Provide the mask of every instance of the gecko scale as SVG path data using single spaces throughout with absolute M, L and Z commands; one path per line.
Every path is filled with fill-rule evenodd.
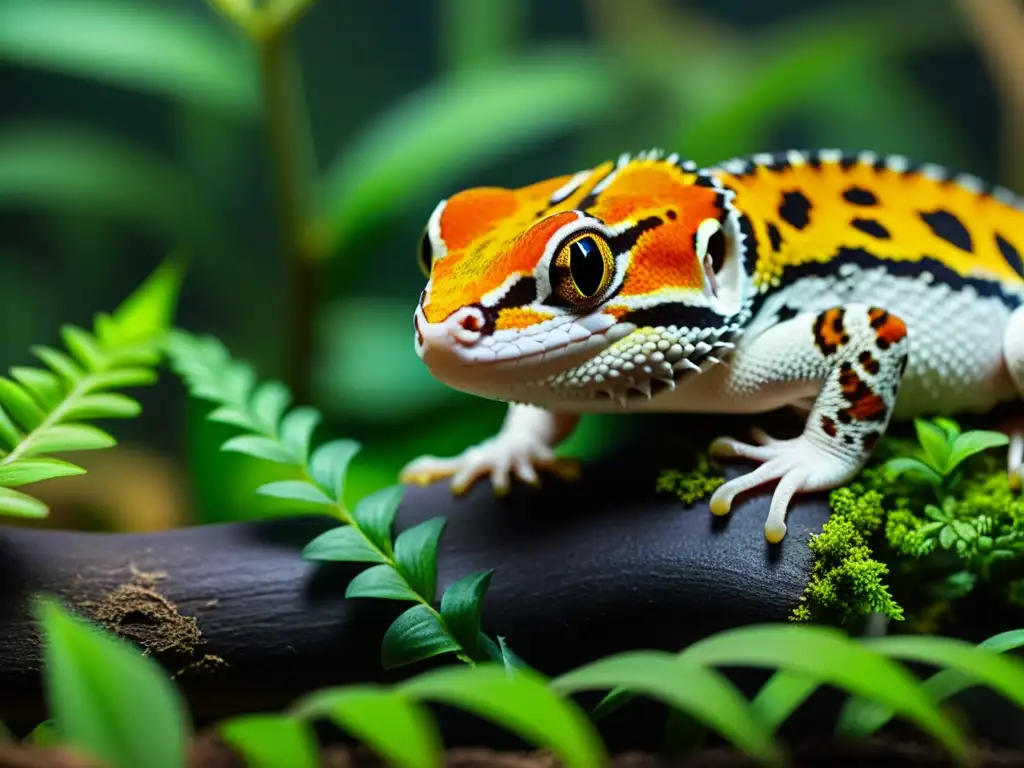
M 516 189 L 485 187 L 463 190 L 436 205 L 426 227 L 418 255 L 427 280 L 414 315 L 416 351 L 435 377 L 458 390 L 511 404 L 498 434 L 452 458 L 421 456 L 402 470 L 403 482 L 429 482 L 448 477 L 456 493 L 488 474 L 497 492 L 507 491 L 511 476 L 536 484 L 537 470 L 570 471 L 552 452 L 585 413 L 622 411 L 758 413 L 789 405 L 807 414 L 803 432 L 794 439 L 777 439 L 754 429 L 751 444 L 721 436 L 710 445 L 714 456 L 752 459 L 758 467 L 721 485 L 709 501 L 713 514 L 727 514 L 737 494 L 777 480 L 764 533 L 771 543 L 784 538 L 786 513 L 795 493 L 827 490 L 851 481 L 862 468 L 893 418 L 983 411 L 1024 394 L 1024 205 L 1009 191 L 934 164 L 917 165 L 900 156 L 826 150 L 758 154 L 706 168 L 656 149 Z M 1012 428 L 1008 472 L 1019 485 L 1024 429 Z

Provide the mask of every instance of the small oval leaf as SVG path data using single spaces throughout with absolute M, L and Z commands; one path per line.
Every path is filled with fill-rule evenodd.
M 78 466 L 68 462 L 56 459 L 32 458 L 14 460 L 11 464 L 0 463 L 0 486 L 13 487 L 65 476 L 84 474 L 85 470 Z
M 11 516 L 41 519 L 47 517 L 49 510 L 46 504 L 24 493 L 0 486 L 0 514 Z
M 343 525 L 322 533 L 306 545 L 301 555 L 305 560 L 321 561 L 387 563 L 385 557 L 371 545 L 359 531 L 350 525 Z
M 445 518 L 437 517 L 422 522 L 400 533 L 394 541 L 394 560 L 411 587 L 428 603 L 433 603 L 436 592 L 437 552 L 439 540 L 446 523 Z
M 319 691 L 299 700 L 292 708 L 293 715 L 306 719 L 325 717 L 379 754 L 388 764 L 397 768 L 439 768 L 443 763 L 443 745 L 439 737 L 437 728 L 428 710 L 400 693 L 372 686 L 349 686 L 342 688 Z
M 418 596 L 391 566 L 382 564 L 373 566 L 357 574 L 348 585 L 345 595 L 348 598 L 369 598 L 388 599 L 418 602 Z
M 658 651 L 635 651 L 622 653 L 584 665 L 553 680 L 550 685 L 556 691 L 567 694 L 579 691 L 620 687 L 656 698 L 685 713 L 716 730 L 743 751 L 768 764 L 778 765 L 782 764 L 782 754 L 769 729 L 755 714 L 744 697 L 722 674 L 669 653 Z
M 493 570 L 485 570 L 465 576 L 449 586 L 442 595 L 440 612 L 452 634 L 473 658 L 477 658 L 480 652 L 479 644 L 481 628 L 481 617 L 484 597 L 491 581 Z
M 258 435 L 239 435 L 228 440 L 221 446 L 221 450 L 241 453 L 258 458 L 277 463 L 291 465 L 296 463 L 296 457 L 284 446 L 270 438 Z
M 276 498 L 311 503 L 333 507 L 334 503 L 327 497 L 313 484 L 303 480 L 285 480 L 272 482 L 259 486 L 256 490 L 257 494 Z
M 35 456 L 52 453 L 71 451 L 104 449 L 116 445 L 116 440 L 106 432 L 87 424 L 57 424 L 37 432 L 33 435 L 28 448 L 24 449 L 24 456 Z
M 7 378 L 0 377 L 0 402 L 23 430 L 30 431 L 35 429 L 44 421 L 46 414 L 39 405 L 23 387 Z
M 308 459 L 311 439 L 314 431 L 322 419 L 322 415 L 317 409 L 307 406 L 299 406 L 288 413 L 282 420 L 280 426 L 280 439 L 304 464 Z
M 64 418 L 68 420 L 84 420 L 111 418 L 133 418 L 141 413 L 141 405 L 133 399 L 118 393 L 95 393 L 85 395 L 70 402 L 65 411 Z
M 79 381 L 84 375 L 83 371 L 68 355 L 61 351 L 50 347 L 40 345 L 31 347 L 30 351 L 45 364 L 63 377 L 68 384 L 73 385 Z
M 262 430 L 268 433 L 276 433 L 280 419 L 291 402 L 291 392 L 282 382 L 273 380 L 264 382 L 257 386 L 251 396 L 250 408 Z
M 180 768 L 185 762 L 189 725 L 185 707 L 167 674 L 158 664 L 125 642 L 91 625 L 49 600 L 39 602 L 37 613 L 44 637 L 45 686 L 51 713 L 61 741 L 94 755 L 113 768 Z
M 388 629 L 382 641 L 381 656 L 382 664 L 385 669 L 392 669 L 446 653 L 462 651 L 460 644 L 450 636 L 435 614 L 426 606 L 421 604 L 412 607 L 398 616 Z
M 17 367 L 10 368 L 11 376 L 34 397 L 38 405 L 46 411 L 52 410 L 64 397 L 64 385 L 57 375 L 44 369 L 29 367 Z
M 575 703 L 559 696 L 548 686 L 544 677 L 531 670 L 522 670 L 510 676 L 501 665 L 486 664 L 474 667 L 458 666 L 428 671 L 398 686 L 398 690 L 417 699 L 428 699 L 462 709 L 499 725 L 538 747 L 551 750 L 568 768 L 591 768 L 606 764 L 607 756 L 594 727 Z
M 362 498 L 356 505 L 352 515 L 359 526 L 375 545 L 389 556 L 392 552 L 391 534 L 394 520 L 405 491 L 404 486 L 396 485 L 387 487 Z
M 251 714 L 230 719 L 217 728 L 220 738 L 235 751 L 244 758 L 246 768 L 319 768 L 321 764 L 316 738 L 310 725 L 295 719 L 275 714 Z
M 336 439 L 321 445 L 314 450 L 310 459 L 310 472 L 313 478 L 331 498 L 338 502 L 342 501 L 347 470 L 352 459 L 361 450 L 361 446 L 358 442 L 348 439 Z

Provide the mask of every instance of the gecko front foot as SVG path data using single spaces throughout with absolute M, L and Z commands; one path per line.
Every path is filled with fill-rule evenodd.
M 744 443 L 729 437 L 719 437 L 711 443 L 710 452 L 716 458 L 744 458 L 761 463 L 757 468 L 723 484 L 715 491 L 710 500 L 711 512 L 716 515 L 725 515 L 730 512 L 733 500 L 739 494 L 774 480 L 779 481 L 773 495 L 764 528 L 766 539 L 771 543 L 779 543 L 785 536 L 787 528 L 785 520 L 790 503 L 796 493 L 828 490 L 853 480 L 861 466 L 847 457 L 832 454 L 816 444 L 805 434 L 792 439 L 776 439 L 769 436 L 761 429 L 754 429 L 751 436 L 757 444 Z
M 580 475 L 578 462 L 555 457 L 551 448 L 544 443 L 525 436 L 499 434 L 452 457 L 422 456 L 408 464 L 401 472 L 400 482 L 425 485 L 450 476 L 453 494 L 462 495 L 480 478 L 489 475 L 496 494 L 502 496 L 508 493 L 512 475 L 524 482 L 536 486 L 540 482 L 537 470 L 547 470 L 567 480 L 574 480 Z

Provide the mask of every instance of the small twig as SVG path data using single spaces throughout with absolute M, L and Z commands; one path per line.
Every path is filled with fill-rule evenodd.
M 313 352 L 313 329 L 317 302 L 316 279 L 316 260 L 308 257 L 304 232 L 309 208 L 310 178 L 315 166 L 299 68 L 289 37 L 279 28 L 265 30 L 255 37 L 263 96 L 263 105 L 278 202 L 278 216 L 284 254 L 291 273 L 291 300 L 286 381 L 298 401 L 310 401 L 310 363 Z
M 1001 142 L 1007 184 L 1018 190 L 1024 187 L 1024 9 L 1017 0 L 957 0 L 977 40 L 981 53 L 986 60 L 1002 102 L 1003 120 Z

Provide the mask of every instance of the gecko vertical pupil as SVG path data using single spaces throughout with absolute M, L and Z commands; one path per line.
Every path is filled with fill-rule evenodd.
M 707 248 L 706 252 L 709 257 L 712 271 L 716 274 L 720 271 L 725 261 L 726 249 L 726 239 L 723 231 L 719 229 L 712 234 L 707 243 Z
M 569 264 L 570 272 L 577 288 L 583 296 L 590 298 L 596 294 L 604 282 L 605 263 L 599 247 L 593 237 L 588 235 L 576 240 L 570 247 L 570 257 Z
M 425 277 L 429 278 L 432 265 L 432 248 L 428 232 L 424 231 L 420 240 L 418 254 L 418 263 Z

